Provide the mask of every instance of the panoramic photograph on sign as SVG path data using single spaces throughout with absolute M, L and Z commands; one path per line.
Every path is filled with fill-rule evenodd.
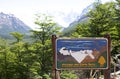
M 105 38 L 94 38 L 88 39 L 90 38 L 85 39 L 85 38 L 83 39 L 57 39 L 56 42 L 56 69 L 83 69 L 107 69 L 108 67 L 108 40 Z

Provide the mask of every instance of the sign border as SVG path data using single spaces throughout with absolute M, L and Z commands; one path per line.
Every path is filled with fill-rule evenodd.
M 100 70 L 104 70 L 109 69 L 109 60 L 110 62 L 109 57 L 110 55 L 108 51 L 109 50 L 108 47 L 109 49 L 108 44 L 109 43 L 107 38 L 102 37 L 98 37 L 90 38 L 84 37 L 86 38 L 57 38 L 55 41 L 55 45 L 56 43 L 55 48 L 55 62 L 56 62 L 55 66 L 56 70 L 79 70 L 77 69 L 82 70 L 88 70 L 95 69 L 96 71 L 96 69 Z M 103 68 L 57 68 L 57 62 L 58 64 L 57 59 L 57 41 L 61 39 L 62 40 L 96 40 L 105 39 L 107 42 L 107 67 Z

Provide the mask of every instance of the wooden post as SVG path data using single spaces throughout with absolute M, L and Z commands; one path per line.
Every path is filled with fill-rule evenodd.
M 53 68 L 52 73 L 53 79 L 56 79 L 56 63 L 55 59 L 56 57 L 55 52 L 56 54 L 55 48 L 56 50 L 56 42 L 55 42 L 57 37 L 55 36 L 57 35 L 52 35 L 52 42 L 53 54 Z
M 60 73 L 57 69 L 56 71 L 56 75 L 57 73 L 56 78 L 56 79 L 60 79 Z
M 110 64 L 111 58 L 111 50 L 110 52 L 111 46 L 111 40 L 110 35 L 106 34 L 108 35 L 103 36 L 108 39 L 108 69 L 104 70 L 104 79 L 110 79 L 110 68 L 111 62 Z
M 56 35 L 52 35 L 52 42 L 53 54 L 53 68 L 52 73 L 53 79 L 60 79 L 59 71 L 56 70 L 56 60 L 55 62 L 56 58 L 56 39 L 57 39 Z

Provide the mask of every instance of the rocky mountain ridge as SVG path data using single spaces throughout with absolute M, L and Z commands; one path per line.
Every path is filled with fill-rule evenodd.
M 0 14 L 0 36 L 4 38 L 9 38 L 10 34 L 10 32 L 19 32 L 24 34 L 28 34 L 30 32 L 28 31 L 32 29 L 28 26 L 22 21 L 18 18 L 16 17 L 12 14 L 6 14 L 2 12 Z

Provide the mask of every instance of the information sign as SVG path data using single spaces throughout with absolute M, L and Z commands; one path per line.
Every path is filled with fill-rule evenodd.
M 62 69 L 108 69 L 108 40 L 105 38 L 84 38 L 80 39 L 56 39 L 56 66 L 57 70 Z

